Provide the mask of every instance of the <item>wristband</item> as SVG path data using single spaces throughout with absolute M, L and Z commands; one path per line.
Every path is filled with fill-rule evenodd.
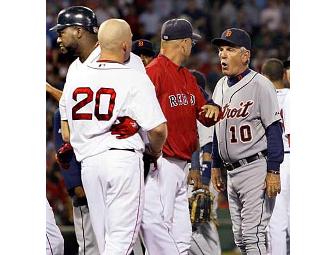
M 280 175 L 280 171 L 268 170 L 267 171 L 268 173 L 277 174 L 275 175 Z

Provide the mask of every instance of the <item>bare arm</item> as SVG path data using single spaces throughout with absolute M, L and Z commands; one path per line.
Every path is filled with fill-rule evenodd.
M 46 84 L 46 89 L 47 93 L 49 93 L 55 100 L 59 101 L 62 95 L 62 91 L 54 87 L 50 84 L 47 81 Z
M 62 138 L 64 142 L 70 142 L 70 132 L 69 128 L 68 121 L 64 120 L 61 120 L 61 130 Z
M 161 154 L 162 149 L 167 137 L 168 132 L 166 123 L 163 123 L 148 131 L 148 137 L 151 151 L 155 154 Z

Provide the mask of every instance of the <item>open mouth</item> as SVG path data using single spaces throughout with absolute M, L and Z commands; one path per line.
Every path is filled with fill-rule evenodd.
M 221 61 L 222 68 L 226 69 L 228 65 L 226 64 L 228 63 L 222 62 Z

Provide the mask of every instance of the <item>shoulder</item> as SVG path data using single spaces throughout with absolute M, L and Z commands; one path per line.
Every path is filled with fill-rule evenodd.
M 273 84 L 268 78 L 263 75 L 259 73 L 256 73 L 254 80 L 254 82 L 258 85 L 262 87 L 267 87 L 265 86 L 269 87 L 269 86 L 275 89 Z
M 222 90 L 222 86 L 227 83 L 226 82 L 227 77 L 225 76 L 224 75 L 221 79 L 220 78 L 216 84 L 213 94 L 217 93 L 219 90 Z

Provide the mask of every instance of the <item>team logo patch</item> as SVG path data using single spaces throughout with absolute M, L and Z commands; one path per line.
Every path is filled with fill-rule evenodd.
M 141 39 L 138 43 L 138 46 L 141 47 L 145 44 L 144 43 Z
M 232 31 L 231 30 L 227 30 L 225 33 L 225 37 L 230 37 L 232 35 Z

